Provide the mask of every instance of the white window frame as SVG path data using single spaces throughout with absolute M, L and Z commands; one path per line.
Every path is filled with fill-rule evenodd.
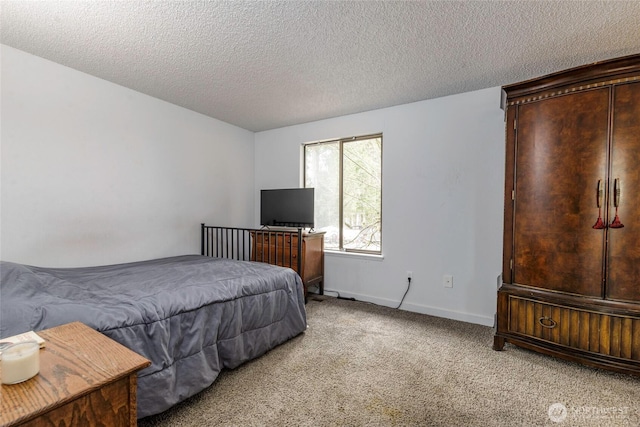
M 383 134 L 380 133 L 366 135 L 311 142 L 303 144 L 303 151 L 302 155 L 303 163 L 302 185 L 306 187 L 306 168 L 307 155 L 306 148 L 309 146 L 334 143 L 339 143 L 339 212 L 339 249 L 328 249 L 328 251 L 333 251 L 358 255 L 363 255 L 382 256 L 383 252 L 383 239 L 382 220 L 383 216 L 382 209 L 382 191 L 383 141 Z M 343 148 L 344 144 L 359 140 L 380 138 L 380 172 L 381 176 L 380 187 L 380 250 L 368 250 L 348 248 L 344 248 L 343 224 L 344 226 L 343 199 L 343 158 L 344 160 Z

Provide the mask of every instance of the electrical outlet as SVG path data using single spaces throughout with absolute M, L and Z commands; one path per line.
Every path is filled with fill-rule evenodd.
M 452 288 L 453 286 L 453 276 L 451 275 L 444 275 L 443 277 L 443 281 L 444 287 L 448 288 Z
M 406 273 L 407 279 L 412 279 L 412 271 L 407 271 Z

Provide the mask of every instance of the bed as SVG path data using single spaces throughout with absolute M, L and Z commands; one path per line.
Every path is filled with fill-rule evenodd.
M 212 384 L 222 369 L 236 367 L 263 354 L 278 345 L 298 335 L 307 328 L 302 282 L 297 273 L 290 269 L 263 263 L 196 255 L 174 257 L 116 265 L 80 268 L 43 268 L 6 262 L 0 263 L 0 338 L 32 330 L 36 331 L 75 321 L 82 322 L 149 359 L 153 363 L 138 374 L 138 418 L 160 413 Z

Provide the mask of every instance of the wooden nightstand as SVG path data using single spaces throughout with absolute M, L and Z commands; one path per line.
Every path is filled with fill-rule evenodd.
M 0 426 L 86 426 L 97 425 L 120 426 L 137 426 L 136 390 L 137 386 L 137 371 L 150 365 L 149 361 L 125 347 L 79 322 L 75 322 L 50 329 L 36 332 L 46 341 L 46 347 L 40 350 L 40 374 L 22 383 L 11 385 L 0 385 Z

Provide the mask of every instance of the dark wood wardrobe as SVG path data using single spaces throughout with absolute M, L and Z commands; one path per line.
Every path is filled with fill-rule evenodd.
M 524 82 L 503 87 L 503 106 L 506 116 L 506 167 L 504 224 L 503 283 L 498 292 L 497 327 L 493 349 L 502 350 L 506 342 L 554 356 L 605 369 L 640 375 L 640 54 L 576 68 Z

